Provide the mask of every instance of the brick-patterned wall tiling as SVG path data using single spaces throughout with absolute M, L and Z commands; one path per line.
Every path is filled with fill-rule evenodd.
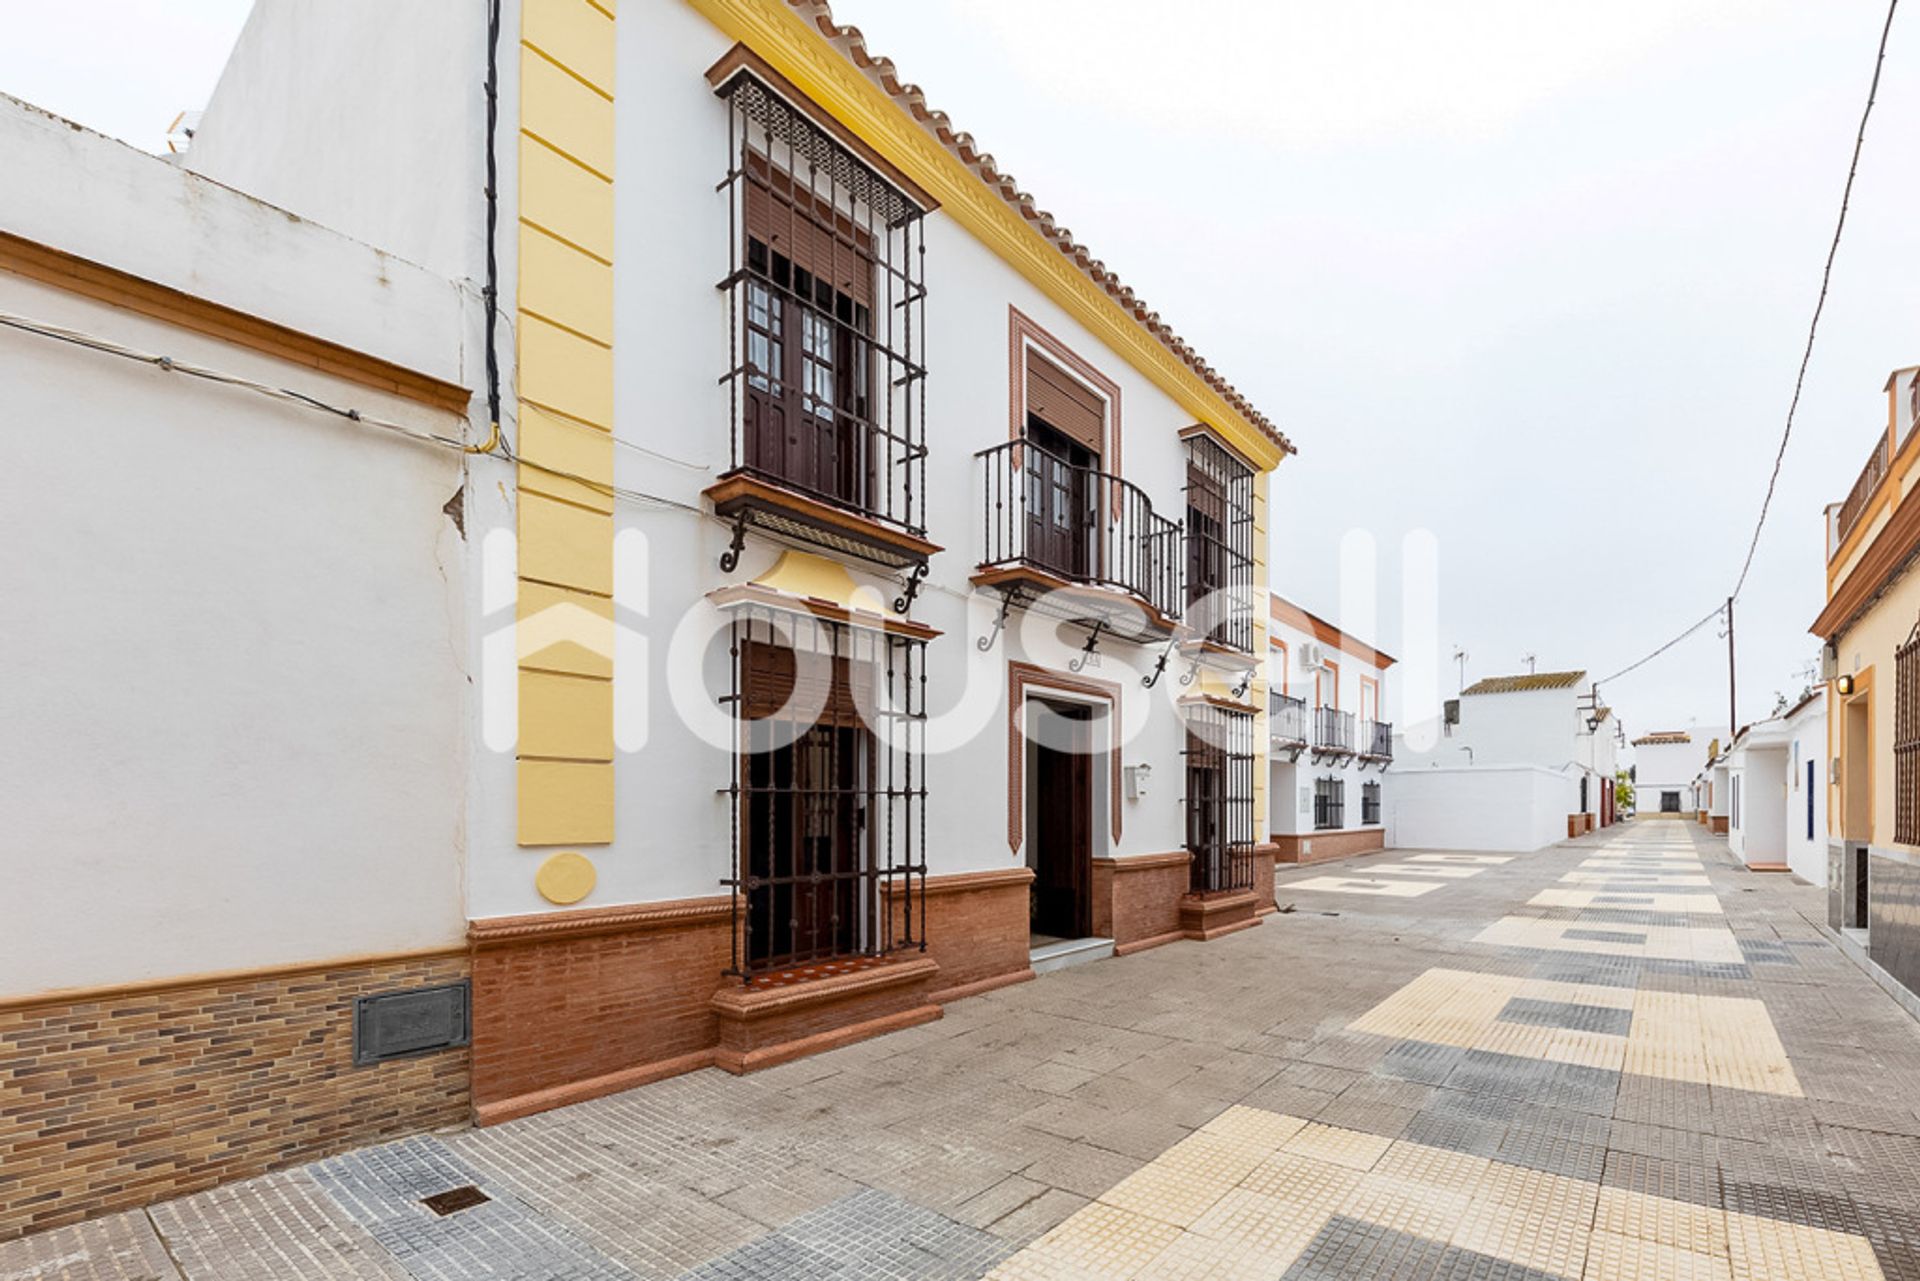
M 469 1108 L 469 1055 L 463 1047 L 356 1069 L 353 1064 L 353 1001 L 359 996 L 461 980 L 468 971 L 464 954 L 256 976 L 0 1008 L 0 1241 L 119 1209 L 144 1205 L 392 1137 L 466 1122 Z

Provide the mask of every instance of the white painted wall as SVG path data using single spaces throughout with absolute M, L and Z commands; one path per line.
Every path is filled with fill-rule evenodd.
M 0 476 L 0 531 L 8 546 L 0 661 L 15 677 L 0 684 L 0 812 L 7 816 L 0 857 L 0 996 L 455 944 L 461 939 L 466 680 L 463 548 L 443 506 L 462 487 L 462 457 L 302 407 L 9 329 L 0 329 L 0 376 L 17 447 Z M 10 101 L 0 102 L 0 141 L 15 178 L 0 228 L 323 335 L 458 380 L 463 322 L 458 290 L 404 263 Z M 0 310 L 279 386 L 446 435 L 463 431 L 461 418 L 0 270 Z
M 1728 773 L 1735 811 L 1729 825 L 1729 847 L 1732 853 L 1750 864 L 1784 862 L 1789 785 L 1787 745 L 1783 742 L 1770 742 L 1763 746 L 1740 745 L 1729 760 Z
M 1396 767 L 1390 771 L 1386 808 L 1388 844 L 1394 848 L 1531 852 L 1566 838 L 1568 814 L 1577 808 L 1577 775 L 1521 765 Z
M 1680 795 L 1680 808 L 1683 813 L 1697 809 L 1693 781 L 1706 759 L 1709 743 L 1716 736 L 1711 732 L 1691 731 L 1691 741 L 1677 744 L 1636 744 L 1633 748 L 1634 755 L 1637 811 L 1642 814 L 1658 813 L 1661 808 L 1661 791 L 1677 791 Z
M 1787 719 L 1788 746 L 1787 759 L 1789 777 L 1786 800 L 1785 835 L 1786 860 L 1794 873 L 1818 887 L 1828 884 L 1828 844 L 1826 806 L 1828 789 L 1826 694 L 1823 688 L 1814 700 Z
M 486 61 L 486 4 L 468 0 L 256 0 L 182 163 L 185 167 L 454 278 L 479 278 L 483 239 L 484 137 L 479 126 Z M 503 70 L 510 71 L 518 55 L 516 4 L 507 3 L 503 17 Z M 514 115 L 503 112 L 503 155 L 515 149 Z
M 1396 753 L 1396 765 L 1408 768 L 1508 765 L 1526 765 L 1559 773 L 1571 773 L 1576 781 L 1569 813 L 1581 812 L 1577 776 L 1583 772 L 1589 776 L 1586 812 L 1600 816 L 1603 790 L 1610 786 L 1618 765 L 1614 723 L 1610 718 L 1591 730 L 1587 724 L 1588 713 L 1581 700 L 1589 687 L 1583 683 L 1565 688 L 1461 696 L 1459 724 L 1446 728 L 1426 751 L 1412 751 L 1401 742 Z

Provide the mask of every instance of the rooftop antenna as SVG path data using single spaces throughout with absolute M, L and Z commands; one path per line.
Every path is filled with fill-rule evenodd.
M 1537 655 L 1531 652 L 1523 656 L 1522 661 L 1526 663 L 1529 675 L 1535 674 L 1537 663 Z
M 1452 658 L 1459 666 L 1459 681 L 1458 692 L 1464 692 L 1464 666 L 1469 657 L 1468 652 L 1456 644 L 1453 651 Z

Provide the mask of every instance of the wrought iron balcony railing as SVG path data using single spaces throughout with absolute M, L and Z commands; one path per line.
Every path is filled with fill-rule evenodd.
M 1022 438 L 978 452 L 983 474 L 983 567 L 1025 566 L 1071 583 L 1107 586 L 1127 592 L 1165 618 L 1177 619 L 1181 613 L 1183 585 L 1181 525 L 1156 513 L 1149 497 L 1137 487 L 1114 474 L 1075 464 Z
M 1335 708 L 1323 707 L 1315 710 L 1313 744 L 1315 751 L 1330 754 L 1353 754 L 1355 750 L 1355 719 L 1352 713 L 1343 712 Z
M 1371 720 L 1360 723 L 1360 754 L 1370 759 L 1388 761 L 1393 758 L 1392 723 Z
M 1269 714 L 1270 740 L 1277 745 L 1297 745 L 1306 743 L 1308 734 L 1306 707 L 1303 699 L 1275 692 L 1270 695 Z
M 1846 498 L 1838 507 L 1830 540 L 1829 556 L 1835 555 L 1864 516 L 1875 494 L 1888 473 L 1891 461 L 1891 443 L 1883 436 L 1877 443 Z

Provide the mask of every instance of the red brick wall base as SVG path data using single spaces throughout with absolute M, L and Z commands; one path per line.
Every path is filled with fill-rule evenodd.
M 939 1015 L 938 1004 L 1032 978 L 1028 957 L 1027 868 L 929 878 L 924 920 L 913 923 L 927 950 L 909 954 L 927 967 L 912 999 L 832 999 L 810 1006 L 807 1018 L 773 1018 L 757 1006 L 739 1007 L 726 995 L 743 987 L 722 975 L 732 962 L 730 903 L 726 896 L 473 921 L 470 925 L 474 981 L 474 1118 L 483 1126 L 601 1096 L 711 1064 L 748 1071 Z M 898 931 L 905 925 L 906 903 L 898 898 L 889 903 Z
M 0 1089 L 0 1240 L 186 1194 L 417 1131 L 463 1123 L 468 1115 L 469 1054 L 464 1047 L 357 1069 L 351 1062 L 355 997 L 456 981 L 468 975 L 464 954 L 379 959 L 7 1003 L 0 1011 L 0 1061 L 14 1061 Z
M 1209 941 L 1260 924 L 1257 894 L 1251 890 L 1221 893 L 1185 895 L 1179 902 L 1179 921 L 1182 937 L 1198 941 Z
M 1179 906 L 1189 887 L 1191 857 L 1183 850 L 1171 853 L 1120 858 L 1097 858 L 1093 860 L 1093 929 L 1096 936 L 1114 939 L 1116 955 L 1126 955 L 1184 938 Z
M 1276 862 L 1293 864 L 1314 863 L 1385 849 L 1384 828 L 1375 827 L 1359 829 L 1290 835 L 1276 834 L 1273 838 Z
M 1029 962 L 1029 889 L 1034 873 L 1026 867 L 928 878 L 926 894 L 927 920 L 922 931 L 928 942 L 927 952 L 940 966 L 929 991 L 932 1000 L 944 1003 L 1034 978 Z M 904 929 L 904 903 L 896 899 L 892 907 L 897 932 Z
M 1710 831 L 1714 834 L 1727 834 L 1729 830 L 1729 818 L 1725 815 L 1710 816 Z
M 786 984 L 728 984 L 715 993 L 710 1003 L 718 1022 L 719 1043 L 714 1053 L 715 1065 L 733 1073 L 746 1073 L 942 1017 L 941 1009 L 929 996 L 939 965 L 928 956 L 858 967 L 848 972 Z

